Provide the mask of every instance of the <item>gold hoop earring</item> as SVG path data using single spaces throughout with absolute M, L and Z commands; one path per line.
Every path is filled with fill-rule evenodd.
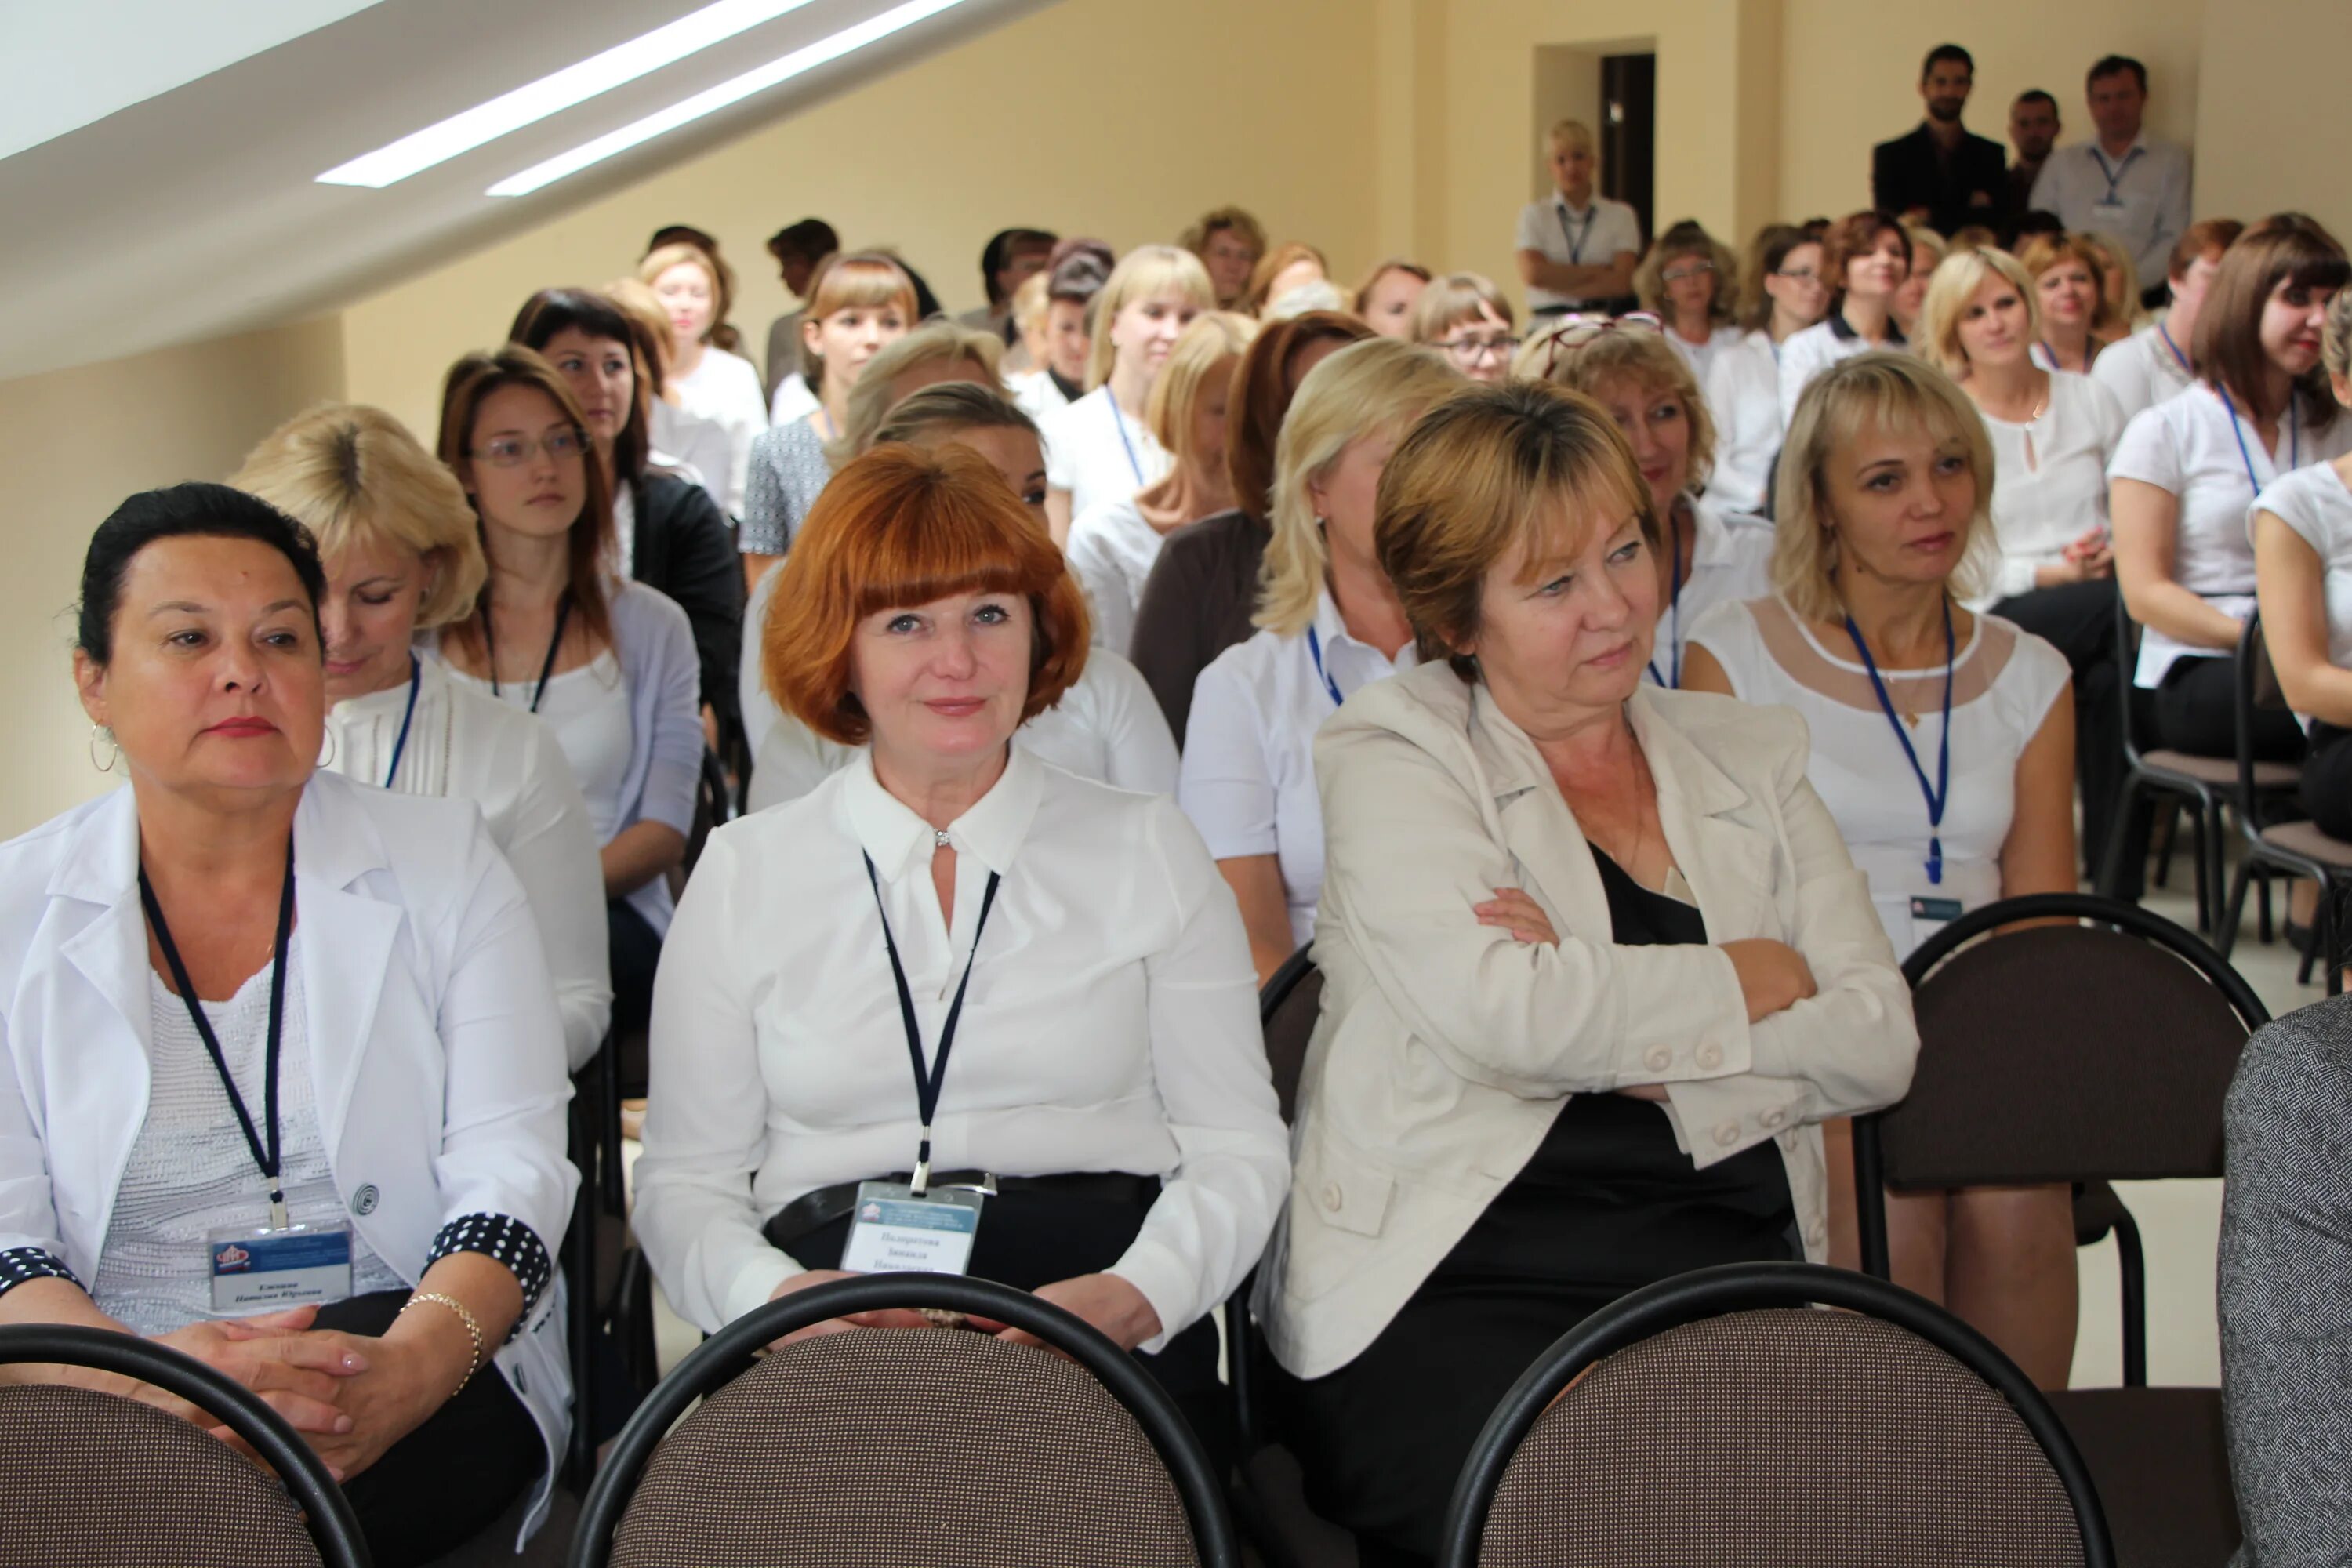
M 112 771 L 121 755 L 119 744 L 110 727 L 93 722 L 88 742 L 89 753 L 93 765 L 99 772 L 105 773 Z M 104 761 L 100 760 L 100 743 L 102 739 L 107 750 Z

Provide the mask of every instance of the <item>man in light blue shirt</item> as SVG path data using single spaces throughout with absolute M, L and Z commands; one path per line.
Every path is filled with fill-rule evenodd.
M 2170 252 L 2189 222 L 2192 184 L 2190 155 L 2186 149 L 2147 137 L 2142 130 L 2147 94 L 2145 67 L 2137 59 L 2110 55 L 2093 65 L 2087 78 L 2088 108 L 2097 132 L 2093 140 L 2053 151 L 2033 184 L 2029 207 L 2056 214 L 2070 232 L 2111 235 L 2131 253 L 2141 281 L 2160 304 Z

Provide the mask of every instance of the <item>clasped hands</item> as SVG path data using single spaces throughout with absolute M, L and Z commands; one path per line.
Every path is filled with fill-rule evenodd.
M 1128 1351 L 1157 1336 L 1163 1328 L 1155 1309 L 1135 1286 L 1115 1275 L 1096 1272 L 1041 1286 L 1032 1294 L 1076 1316 Z M 936 1326 L 916 1310 L 890 1309 L 825 1320 L 782 1337 L 769 1347 L 772 1350 L 799 1341 L 856 1328 L 924 1329 Z M 772 1300 L 817 1285 L 865 1276 L 836 1269 L 808 1270 L 782 1281 L 771 1294 Z M 1004 1324 L 976 1317 L 966 1320 L 970 1327 L 1008 1342 L 1040 1345 L 1036 1337 Z

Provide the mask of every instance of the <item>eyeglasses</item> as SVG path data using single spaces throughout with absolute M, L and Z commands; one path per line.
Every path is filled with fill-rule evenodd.
M 472 449 L 468 454 L 499 468 L 512 468 L 528 461 L 541 450 L 561 463 L 580 458 L 585 451 L 586 438 L 575 429 L 556 430 L 541 437 L 499 437 L 483 447 Z
M 1712 274 L 1716 269 L 1711 262 L 1703 259 L 1693 261 L 1666 269 L 1661 273 L 1662 281 L 1670 284 Z
M 1538 377 L 1548 380 L 1564 355 L 1576 352 L 1609 331 L 1623 329 L 1663 333 L 1664 326 L 1662 317 L 1648 311 L 1633 311 L 1619 317 L 1583 315 L 1567 315 L 1545 333 L 1546 355 Z
M 1490 354 L 1507 360 L 1517 349 L 1521 340 L 1514 335 L 1495 337 L 1450 339 L 1435 344 L 1459 364 L 1473 366 Z
M 1820 279 L 1820 272 L 1814 268 L 1786 268 L 1775 270 L 1774 276 L 1807 282 L 1817 282 Z

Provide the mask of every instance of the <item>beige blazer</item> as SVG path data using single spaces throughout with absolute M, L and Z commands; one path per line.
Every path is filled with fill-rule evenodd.
M 1300 1088 L 1293 1186 L 1261 1275 L 1255 1306 L 1280 1363 L 1301 1378 L 1327 1374 L 1362 1352 L 1533 1153 L 1569 1096 L 1664 1082 L 1677 1143 L 1703 1168 L 1769 1138 L 1782 1153 L 1809 1258 L 1826 1253 L 1826 1182 L 1818 1121 L 1891 1104 L 1907 1090 L 1917 1044 L 1907 990 L 1860 873 L 1805 774 L 1810 743 L 1802 721 L 1788 710 L 1643 686 L 1627 710 L 1655 781 L 1663 831 L 1715 942 L 1773 937 L 1806 956 L 1819 994 L 1751 1026 L 1731 961 L 1716 946 L 1618 946 L 1592 854 L 1531 740 L 1443 662 L 1364 688 L 1325 725 L 1314 751 L 1326 835 L 1326 879 L 1314 943 L 1326 986 Z M 1504 886 L 1521 887 L 1541 905 L 1562 939 L 1558 946 L 1517 943 L 1507 931 L 1477 924 L 1470 908 Z

